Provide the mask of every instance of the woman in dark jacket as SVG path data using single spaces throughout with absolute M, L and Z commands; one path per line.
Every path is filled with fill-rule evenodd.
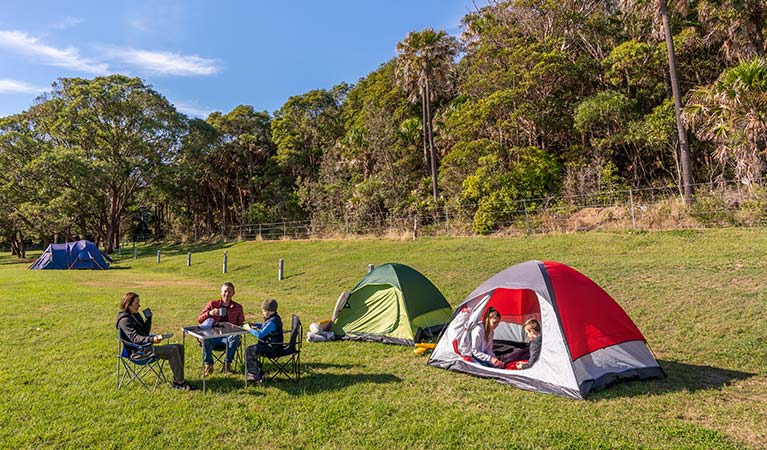
M 120 312 L 118 313 L 116 325 L 120 332 L 120 338 L 130 343 L 142 346 L 150 346 L 153 353 L 157 358 L 168 360 L 174 376 L 173 388 L 185 390 L 197 390 L 194 386 L 185 381 L 184 374 L 184 347 L 179 344 L 170 344 L 159 346 L 152 345 L 162 341 L 162 335 L 150 335 L 151 323 L 151 315 L 145 319 L 138 313 L 140 306 L 139 295 L 128 291 L 120 302 Z

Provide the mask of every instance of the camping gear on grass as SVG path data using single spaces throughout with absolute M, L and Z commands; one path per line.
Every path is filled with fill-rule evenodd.
M 664 372 L 647 346 L 645 338 L 622 308 L 601 288 L 586 276 L 563 264 L 555 262 L 528 261 L 503 270 L 486 281 L 467 296 L 458 308 L 428 361 L 429 365 L 489 378 L 527 390 L 551 393 L 578 399 L 584 398 L 589 392 L 600 389 L 617 380 L 634 378 L 643 379 L 665 377 Z M 511 348 L 519 348 L 528 344 L 522 325 L 531 318 L 538 320 L 542 328 L 542 346 L 539 360 L 530 368 L 514 371 L 481 365 L 471 357 L 471 330 L 480 323 L 485 312 L 491 306 L 501 314 L 501 322 L 495 330 L 494 349 L 497 355 Z
M 98 270 L 105 269 L 109 269 L 109 265 L 113 260 L 101 252 L 94 243 L 84 240 L 59 244 L 50 244 L 37 261 L 28 268 L 34 270 L 47 270 L 92 269 Z
M 436 337 L 451 319 L 452 309 L 440 291 L 423 275 L 413 268 L 402 264 L 388 263 L 377 267 L 366 275 L 348 294 L 344 293 L 339 298 L 332 316 L 331 329 L 338 338 L 363 340 L 412 346 L 417 342 Z

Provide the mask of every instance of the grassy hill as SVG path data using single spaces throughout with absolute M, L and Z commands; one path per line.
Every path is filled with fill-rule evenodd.
M 245 242 L 236 244 L 163 248 L 161 264 L 156 264 L 156 247 L 142 247 L 138 260 L 126 255 L 109 271 L 31 271 L 7 254 L 0 255 L 0 345 L 4 359 L 0 368 L 0 417 L 0 447 L 7 448 L 464 448 L 761 448 L 767 441 L 767 288 L 767 235 L 762 228 L 625 234 L 598 233 L 510 238 L 426 238 L 415 241 L 374 240 Z M 115 391 L 115 318 L 122 293 L 131 290 L 140 293 L 142 305 L 154 309 L 154 331 L 175 331 L 174 341 L 181 342 L 179 327 L 192 324 L 205 302 L 216 297 L 221 281 L 232 280 L 249 319 L 255 319 L 263 298 L 276 297 L 283 317 L 296 312 L 306 325 L 327 318 L 340 291 L 353 287 L 366 273 L 367 265 L 398 262 L 413 266 L 432 280 L 454 306 L 486 278 L 513 264 L 530 259 L 556 260 L 575 267 L 604 287 L 633 318 L 668 374 L 668 379 L 620 384 L 579 401 L 519 390 L 495 382 L 425 366 L 426 359 L 401 346 L 352 342 L 304 344 L 302 358 L 306 375 L 298 385 L 283 380 L 244 390 L 241 376 L 214 374 L 206 395 L 176 391 L 164 386 L 152 392 L 136 387 Z M 187 340 L 187 378 L 199 385 L 200 358 L 197 345 Z M 284 258 L 286 279 L 277 281 L 278 259 Z M 223 251 L 228 251 L 228 274 L 221 274 Z M 193 252 L 192 267 L 186 267 L 186 252 Z

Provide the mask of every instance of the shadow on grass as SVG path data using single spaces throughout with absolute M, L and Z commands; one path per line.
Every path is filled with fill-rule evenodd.
M 284 277 L 284 279 L 288 279 L 301 276 L 305 274 L 305 272 L 299 272 L 297 273 L 288 275 Z
M 350 368 L 352 365 L 342 365 L 322 363 L 302 364 L 301 378 L 297 383 L 288 379 L 282 375 L 257 386 L 272 387 L 279 389 L 290 395 L 311 395 L 328 391 L 339 391 L 350 386 L 362 383 L 384 384 L 399 383 L 403 380 L 395 375 L 385 373 L 346 373 L 342 374 L 322 372 L 318 371 L 326 368 Z
M 28 266 L 35 262 L 37 258 L 31 258 L 21 259 L 14 257 L 0 257 L 0 265 L 23 265 Z
M 689 364 L 676 361 L 669 361 L 659 360 L 660 365 L 666 373 L 667 377 L 662 379 L 646 380 L 641 381 L 635 380 L 621 381 L 608 387 L 604 390 L 590 394 L 587 398 L 591 400 L 596 400 L 647 395 L 659 395 L 676 392 L 693 392 L 714 389 L 719 389 L 735 382 L 753 377 L 755 374 L 741 371 L 725 369 L 710 366 Z

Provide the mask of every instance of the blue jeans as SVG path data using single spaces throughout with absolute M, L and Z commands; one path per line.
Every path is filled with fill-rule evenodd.
M 221 337 L 218 338 L 208 339 L 204 341 L 204 354 L 203 361 L 208 364 L 213 364 L 212 349 L 219 346 L 227 345 L 227 349 L 225 361 L 230 364 L 233 360 L 240 343 L 240 335 L 235 336 Z

